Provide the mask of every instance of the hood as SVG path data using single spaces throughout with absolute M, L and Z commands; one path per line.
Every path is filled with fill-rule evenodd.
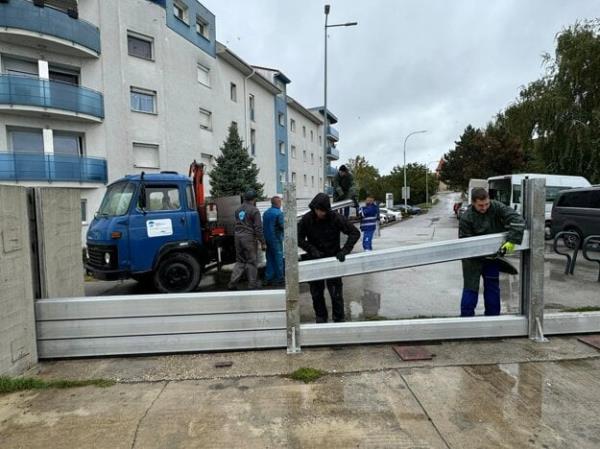
M 309 208 L 313 211 L 316 209 L 320 209 L 325 210 L 330 213 L 331 207 L 330 199 L 328 195 L 324 193 L 318 193 L 312 200 L 309 205 Z

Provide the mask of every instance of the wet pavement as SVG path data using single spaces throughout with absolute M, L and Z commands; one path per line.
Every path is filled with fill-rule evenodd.
M 462 287 L 462 275 L 460 261 L 344 278 L 344 294 L 347 319 L 354 321 L 378 319 L 397 319 L 427 317 L 450 317 L 460 315 L 459 306 Z M 598 264 L 587 261 L 579 255 L 574 275 L 568 276 L 564 274 L 566 259 L 554 253 L 551 243 L 546 243 L 545 287 L 544 292 L 546 310 L 550 312 L 583 308 L 600 308 L 600 285 L 597 281 L 598 275 Z M 380 237 L 376 237 L 373 242 L 374 250 L 457 238 L 458 222 L 452 211 L 452 206 L 459 196 L 455 193 L 438 194 L 439 201 L 428 213 L 410 218 L 383 228 Z M 86 282 L 86 296 L 104 295 L 149 293 L 153 291 L 133 281 L 111 282 Z M 520 314 L 520 288 L 519 277 L 501 274 L 501 292 L 502 314 Z M 228 270 L 221 273 L 210 273 L 205 276 L 200 286 L 199 291 L 224 290 L 229 274 Z M 301 322 L 313 322 L 314 316 L 308 284 L 301 284 L 300 289 Z M 512 264 L 519 267 L 519 255 L 508 257 Z M 483 314 L 483 301 L 481 297 L 476 313 Z M 360 241 L 355 247 L 354 252 L 362 251 Z
M 600 352 L 570 337 L 559 337 L 542 344 L 523 339 L 447 342 L 424 346 L 436 355 L 432 361 L 401 362 L 390 345 L 310 349 L 291 357 L 282 350 L 252 352 L 58 361 L 41 363 L 34 372 L 45 379 L 105 377 L 119 381 L 116 385 L 103 389 L 93 387 L 16 393 L 0 396 L 0 448 L 5 449 L 41 449 L 76 448 L 80 449 L 279 448 L 443 448 L 447 449 L 556 448 L 597 449 L 600 445 Z M 325 376 L 308 385 L 284 376 L 302 365 L 325 370 Z M 231 361 L 231 368 L 216 368 L 217 362 Z

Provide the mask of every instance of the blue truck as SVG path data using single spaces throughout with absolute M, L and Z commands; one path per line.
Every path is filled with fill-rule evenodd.
M 204 272 L 235 261 L 235 252 L 232 231 L 228 233 L 226 227 L 218 224 L 218 202 L 205 203 L 202 179 L 205 167 L 194 162 L 190 167 L 190 178 L 175 172 L 129 175 L 114 182 L 108 186 L 100 207 L 88 229 L 85 268 L 95 278 L 100 280 L 133 279 L 146 284 L 151 283 L 158 292 L 169 293 L 189 292 L 197 288 Z M 239 204 L 239 197 L 229 197 L 228 204 Z

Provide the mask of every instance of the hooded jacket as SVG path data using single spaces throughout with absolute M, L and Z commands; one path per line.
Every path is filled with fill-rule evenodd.
M 356 195 L 356 188 L 354 183 L 354 179 L 352 174 L 348 172 L 346 175 L 343 176 L 338 172 L 334 178 L 333 183 L 334 192 L 333 193 L 333 200 L 336 202 L 351 199 L 355 199 Z
M 345 217 L 332 211 L 329 197 L 324 193 L 319 193 L 313 199 L 309 205 L 310 211 L 305 214 L 298 224 L 298 246 L 308 253 L 310 258 L 316 258 L 333 257 L 341 250 L 348 255 L 360 237 L 360 231 L 353 226 Z M 318 219 L 314 209 L 321 209 L 327 211 L 325 218 L 321 220 Z M 340 233 L 345 233 L 348 237 L 344 247 L 340 249 Z
M 253 201 L 247 200 L 235 211 L 235 222 L 234 235 L 243 238 L 253 238 L 261 242 L 264 242 L 263 230 L 261 216 L 260 212 L 253 203 Z

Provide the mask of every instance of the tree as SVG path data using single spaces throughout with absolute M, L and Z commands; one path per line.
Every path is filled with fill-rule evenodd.
M 411 163 L 406 165 L 407 179 L 407 184 L 410 188 L 410 198 L 408 201 L 409 204 L 417 204 L 426 202 L 427 192 L 430 197 L 436 193 L 438 182 L 434 173 L 429 170 L 425 164 Z M 402 166 L 398 165 L 392 169 L 390 175 L 384 177 L 383 185 L 387 193 L 393 193 L 395 203 L 402 203 L 402 188 L 404 185 L 404 171 Z M 427 173 L 427 184 L 428 188 L 426 190 L 426 171 Z
M 347 165 L 353 175 L 356 185 L 359 197 L 359 200 L 364 199 L 368 193 L 373 194 L 380 179 L 380 175 L 378 169 L 369 163 L 364 156 L 357 155 L 354 159 L 349 159 Z
M 531 155 L 530 164 L 548 173 L 580 175 L 586 176 L 591 182 L 600 182 L 600 20 L 578 23 L 566 29 L 558 35 L 554 59 L 548 55 L 544 56 L 548 72 L 542 79 L 534 81 L 521 90 L 517 103 L 506 110 L 505 115 L 511 131 L 516 133 L 522 139 L 527 151 Z M 516 125 L 522 123 L 521 127 Z
M 485 130 L 475 129 L 469 124 L 454 149 L 444 155 L 444 162 L 440 174 L 441 179 L 453 190 L 466 191 L 470 178 L 487 178 L 493 176 L 521 171 L 525 166 L 525 161 L 520 139 L 510 134 L 504 124 L 498 120 L 489 124 Z
M 247 148 L 244 148 L 238 132 L 237 126 L 233 124 L 229 127 L 228 136 L 220 149 L 221 155 L 216 158 L 216 165 L 209 174 L 211 185 L 211 194 L 215 197 L 239 195 L 250 189 L 254 189 L 260 199 L 263 195 L 263 184 L 258 183 L 257 179 L 259 170 L 248 153 Z

